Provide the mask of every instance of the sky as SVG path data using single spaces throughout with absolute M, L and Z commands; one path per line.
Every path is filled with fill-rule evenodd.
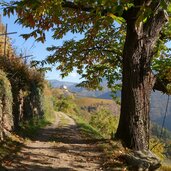
M 2 16 L 2 10 L 0 9 L 1 10 L 0 12 L 2 20 L 2 22 L 5 26 L 6 23 L 8 27 L 8 32 L 18 32 L 15 34 L 10 34 L 9 36 L 14 47 L 16 47 L 18 52 L 20 53 L 21 51 L 25 54 L 23 55 L 34 55 L 29 59 L 33 58 L 33 60 L 42 60 L 46 58 L 50 53 L 46 50 L 46 48 L 51 46 L 52 45 L 58 45 L 56 46 L 62 45 L 63 41 L 71 39 L 72 38 L 79 39 L 82 37 L 79 35 L 74 35 L 70 33 L 67 34 L 63 39 L 59 40 L 55 40 L 51 38 L 52 33 L 50 32 L 48 32 L 46 36 L 46 40 L 44 44 L 40 42 L 35 42 L 34 38 L 31 38 L 26 41 L 20 36 L 20 34 L 24 34 L 29 32 L 29 29 L 25 28 L 24 28 L 20 25 L 16 23 L 15 22 L 16 18 L 17 20 L 16 16 L 11 16 L 10 18 Z M 62 79 L 60 76 L 60 72 L 54 68 L 53 67 L 52 72 L 47 72 L 45 76 L 46 79 L 53 79 L 62 81 L 77 82 L 77 83 L 81 82 L 80 77 L 82 77 L 75 72 L 75 71 L 70 74 L 62 80 Z

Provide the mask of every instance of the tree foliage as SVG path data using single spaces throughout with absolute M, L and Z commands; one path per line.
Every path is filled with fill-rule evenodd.
M 30 1 L 23 0 L 21 1 L 12 1 L 9 3 L 3 2 L 4 10 L 4 15 L 9 15 L 16 13 L 18 16 L 17 22 L 26 27 L 32 28 L 32 32 L 27 34 L 21 35 L 26 39 L 33 37 L 38 41 L 44 42 L 46 38 L 46 32 L 50 30 L 53 32 L 53 39 L 61 39 L 67 32 L 78 33 L 84 35 L 82 39 L 77 41 L 73 39 L 68 41 L 64 42 L 63 46 L 53 46 L 47 49 L 53 52 L 44 62 L 47 63 L 58 63 L 57 69 L 62 72 L 62 77 L 66 76 L 76 68 L 78 73 L 86 80 L 80 85 L 91 88 L 97 88 L 104 77 L 107 79 L 110 87 L 114 85 L 115 81 L 121 79 L 123 45 L 125 40 L 125 30 L 126 26 L 125 21 L 125 14 L 129 9 L 134 8 L 140 12 L 135 16 L 137 28 L 143 23 L 146 23 L 159 7 L 165 9 L 170 16 L 171 10 L 171 6 L 167 0 L 156 1 L 144 0 L 139 1 L 125 0 L 114 1 L 112 0 L 100 0 L 86 1 L 76 0 L 72 1 L 62 0 L 52 0 L 48 1 L 42 0 L 43 1 L 38 0 Z M 164 72 L 159 69 L 161 63 L 170 61 L 170 49 L 167 44 L 170 40 L 171 36 L 171 23 L 169 18 L 169 21 L 162 31 L 155 47 L 153 65 L 152 69 L 156 72 L 160 72 L 160 79 L 162 76 L 162 81 L 167 79 L 166 88 L 170 81 L 165 73 L 169 71 Z

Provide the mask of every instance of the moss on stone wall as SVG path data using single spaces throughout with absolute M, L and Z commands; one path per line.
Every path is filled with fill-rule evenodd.
M 11 86 L 9 80 L 7 78 L 5 73 L 1 70 L 0 71 L 0 139 L 3 140 L 4 136 L 8 134 L 11 131 L 13 127 L 13 123 L 12 108 L 12 99 Z
M 40 118 L 43 114 L 41 103 L 41 94 L 43 91 L 43 87 L 44 79 L 43 74 L 34 68 L 30 68 L 30 66 L 26 65 L 21 59 L 17 58 L 13 60 L 6 61 L 2 60 L 4 58 L 0 59 L 0 69 L 2 69 L 6 74 L 7 72 L 7 77 L 12 85 L 11 90 L 12 90 L 13 102 L 12 111 L 14 120 L 14 130 L 17 131 L 20 129 L 20 123 L 24 122 L 26 120 L 32 120 L 34 116 L 35 117 Z
M 5 72 L 7 76 L 6 81 L 8 77 L 11 87 L 9 91 L 8 86 L 3 86 L 4 85 L 3 81 L 0 80 L 0 88 L 2 87 L 2 92 L 12 92 L 13 102 L 12 101 L 12 100 L 9 102 L 11 106 L 10 111 L 12 111 L 11 122 L 13 122 L 14 131 L 16 131 L 16 132 L 20 130 L 22 124 L 33 120 L 37 120 L 44 118 L 48 118 L 44 115 L 47 114 L 48 117 L 53 114 L 53 106 L 50 95 L 46 96 L 47 94 L 45 95 L 46 90 L 44 89 L 48 88 L 45 85 L 44 74 L 36 69 L 37 68 L 32 68 L 24 63 L 23 63 L 21 59 L 17 58 L 13 60 L 5 61 L 4 60 L 0 58 L 0 69 L 4 72 Z M 0 98 L 0 100 L 7 97 L 1 93 Z M 4 113 L 8 113 L 6 107 L 3 108 L 6 112 Z M 4 119 L 3 114 L 1 114 L 2 121 Z M 0 106 L 4 106 L 1 102 Z M 0 134 L 3 134 L 2 130 Z M 5 102 L 5 106 L 6 104 L 8 102 Z M 11 125 L 12 123 L 11 124 L 7 124 L 7 125 Z

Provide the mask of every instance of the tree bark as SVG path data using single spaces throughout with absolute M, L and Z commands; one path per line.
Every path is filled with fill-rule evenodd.
M 164 11 L 159 11 L 156 15 L 149 19 L 147 24 L 139 23 L 138 27 L 134 16 L 136 16 L 134 9 L 128 13 L 126 17 L 127 25 L 127 35 L 123 55 L 123 72 L 122 85 L 121 108 L 121 112 L 119 124 L 116 134 L 116 138 L 120 139 L 126 147 L 137 150 L 149 150 L 149 129 L 150 119 L 149 115 L 150 107 L 150 97 L 151 91 L 155 82 L 155 79 L 151 71 L 150 67 L 153 54 L 154 45 L 163 26 L 166 21 L 165 15 Z

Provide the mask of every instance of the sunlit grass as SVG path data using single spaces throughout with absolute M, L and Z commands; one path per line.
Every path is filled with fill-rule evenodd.
M 78 126 L 81 131 L 81 133 L 88 137 L 96 139 L 100 139 L 104 138 L 100 133 L 100 132 L 93 127 L 87 122 L 82 118 L 76 115 L 70 115 L 75 121 L 76 122 Z

